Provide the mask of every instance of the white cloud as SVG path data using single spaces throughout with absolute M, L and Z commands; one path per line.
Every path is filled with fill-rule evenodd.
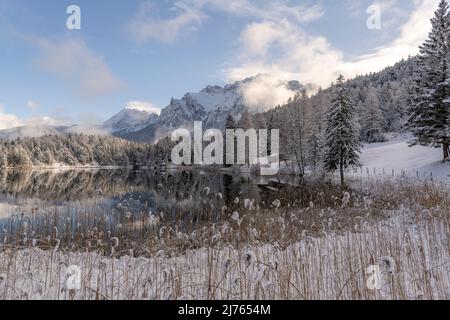
M 0 130 L 21 126 L 23 125 L 21 121 L 15 115 L 7 114 L 0 113 Z
M 347 6 L 349 10 L 352 15 L 359 15 L 362 11 L 362 0 L 348 0 L 346 3 Z
M 5 113 L 5 105 L 0 103 L 0 130 L 3 130 L 18 127 L 22 127 L 27 126 L 27 127 L 50 126 L 58 126 L 71 125 L 71 120 L 58 117 L 52 117 L 46 116 L 40 117 L 20 118 L 16 115 Z
M 96 96 L 117 91 L 124 86 L 124 82 L 113 74 L 113 73 L 102 57 L 88 48 L 83 40 L 79 39 L 65 39 L 57 41 L 53 41 L 41 38 L 36 38 L 31 40 L 40 50 L 42 55 L 37 62 L 42 69 L 52 74 L 60 79 L 79 96 L 88 97 Z
M 247 106 L 256 112 L 261 112 L 273 107 L 284 104 L 290 97 L 294 96 L 296 92 L 291 90 L 287 87 L 285 82 L 281 82 L 279 79 L 269 75 L 260 75 L 248 82 L 243 84 L 241 88 L 243 96 Z
M 0 130 L 6 129 L 10 127 L 18 126 L 21 123 L 19 119 L 14 115 L 9 114 L 5 114 L 5 105 L 2 103 L 0 103 Z
M 368 14 L 367 9 L 374 5 L 379 7 L 381 12 L 382 27 L 381 31 L 385 31 L 387 35 L 392 34 L 392 30 L 398 27 L 402 22 L 403 18 L 407 17 L 408 13 L 401 1 L 397 0 L 376 0 L 368 2 L 361 0 L 347 0 L 346 4 L 349 11 L 352 16 L 359 16 L 363 15 L 366 19 Z M 381 30 L 377 30 L 378 33 Z
M 400 29 L 400 35 L 393 41 L 387 45 L 376 49 L 371 53 L 357 58 L 353 60 L 342 63 L 340 70 L 349 77 L 358 74 L 363 74 L 380 70 L 399 61 L 404 58 L 415 55 L 419 52 L 419 46 L 423 43 L 431 29 L 431 25 L 430 21 L 438 4 L 439 0 L 418 0 L 414 10 L 407 21 Z
M 275 21 L 279 20 L 288 19 L 301 23 L 307 23 L 318 19 L 323 16 L 324 10 L 320 4 L 310 5 L 310 6 L 294 4 L 287 0 L 191 0 L 190 2 L 206 9 L 224 12 L 232 15 L 267 20 L 271 20 Z
M 150 113 L 154 113 L 159 115 L 161 112 L 161 108 L 154 104 L 150 102 L 140 101 L 131 101 L 127 103 L 126 108 L 128 109 L 132 109 L 141 111 L 145 111 Z
M 0 130 L 2 130 L 7 129 L 12 127 L 21 126 L 22 122 L 19 118 L 14 115 L 10 114 L 5 114 L 4 112 L 5 108 L 4 104 L 0 103 Z
M 38 126 L 59 126 L 70 125 L 63 119 L 59 118 L 55 118 L 47 116 L 42 116 L 44 117 L 34 117 L 22 120 L 23 126 L 31 126 L 29 127 Z
M 30 100 L 26 103 L 27 108 L 31 110 L 35 110 L 39 108 L 39 104 L 36 101 Z
M 158 15 L 158 6 L 152 1 L 146 1 L 141 4 L 139 10 L 128 25 L 128 30 L 132 36 L 137 42 L 142 43 L 152 40 L 156 40 L 165 43 L 171 43 L 176 41 L 183 35 L 197 31 L 208 17 L 208 11 L 222 12 L 235 16 L 252 18 L 275 21 L 286 19 L 292 20 L 301 23 L 307 23 L 319 19 L 324 13 L 321 5 L 317 4 L 311 6 L 297 5 L 291 5 L 290 1 L 284 0 L 177 0 L 170 9 L 172 16 L 163 18 Z
M 240 64 L 235 67 L 228 68 L 224 71 L 227 78 L 234 81 L 250 75 L 261 74 L 270 74 L 275 78 L 287 80 L 298 80 L 303 83 L 312 83 L 322 85 L 328 84 L 337 76 L 333 70 L 342 62 L 342 54 L 331 46 L 325 38 L 310 36 L 297 26 L 288 21 L 275 22 L 268 21 L 249 24 L 242 32 L 240 38 L 241 47 Z
M 164 19 L 157 15 L 157 5 L 151 1 L 146 1 L 141 5 L 138 13 L 133 18 L 129 24 L 128 29 L 133 38 L 140 43 L 141 43 L 151 40 L 156 40 L 167 43 L 173 42 L 179 38 L 182 33 L 196 31 L 198 28 L 206 18 L 206 17 L 201 10 L 195 7 L 191 7 L 181 1 L 174 4 L 171 10 L 174 13 L 172 17 Z
M 359 74 L 364 74 L 378 71 L 401 60 L 417 53 L 419 46 L 425 39 L 430 29 L 430 20 L 439 0 L 416 0 L 414 9 L 404 25 L 400 26 L 400 32 L 398 37 L 385 46 L 374 49 L 371 53 L 353 58 L 345 58 L 343 53 L 332 46 L 326 38 L 318 36 L 312 36 L 305 32 L 303 28 L 291 20 L 285 19 L 280 21 L 270 20 L 248 24 L 240 36 L 239 59 L 228 66 L 224 71 L 225 77 L 230 80 L 237 80 L 257 74 L 270 74 L 276 78 L 287 80 L 295 79 L 304 84 L 310 83 L 326 87 L 341 73 L 348 77 L 353 77 Z M 382 6 L 395 7 L 396 0 L 390 0 Z
M 241 50 L 238 59 L 240 65 L 230 67 L 225 72 L 227 80 L 241 80 L 246 77 L 258 74 L 267 74 L 262 76 L 243 87 L 243 93 L 248 105 L 256 107 L 266 107 L 281 104 L 295 94 L 283 86 L 279 86 L 279 79 L 302 79 L 297 76 L 304 73 L 306 77 L 311 76 L 316 80 L 330 82 L 334 76 L 324 79 L 321 75 L 328 72 L 331 66 L 340 61 L 340 53 L 333 49 L 324 38 L 312 38 L 302 31 L 301 25 L 320 19 L 324 14 L 324 10 L 320 4 L 308 5 L 300 5 L 288 0 L 181 0 L 176 2 L 172 9 L 174 13 L 172 17 L 164 19 L 156 14 L 156 7 L 153 2 L 144 2 L 141 6 L 139 11 L 130 23 L 128 28 L 135 40 L 142 42 L 153 40 L 168 43 L 176 41 L 180 36 L 198 29 L 207 18 L 207 12 L 218 12 L 258 21 L 247 25 L 240 37 Z M 273 57 L 274 47 L 281 56 Z
M 170 42 L 177 40 L 182 32 L 187 32 L 198 29 L 207 17 L 209 11 L 221 12 L 234 16 L 252 19 L 241 32 L 237 57 L 232 57 L 232 63 L 228 63 L 224 73 L 226 80 L 234 81 L 258 74 L 271 74 L 274 79 L 290 80 L 295 79 L 305 83 L 310 83 L 326 87 L 336 78 L 339 73 L 343 73 L 348 77 L 377 71 L 418 52 L 419 45 L 425 38 L 429 30 L 429 20 L 439 0 L 414 0 L 414 10 L 409 16 L 398 0 L 376 0 L 372 3 L 381 6 L 383 33 L 391 38 L 393 29 L 399 31 L 399 36 L 385 46 L 376 48 L 368 54 L 357 57 L 345 57 L 342 51 L 332 46 L 325 37 L 309 35 L 301 25 L 321 18 L 325 12 L 320 4 L 310 5 L 300 5 L 288 0 L 178 0 L 173 7 L 174 16 L 170 18 L 161 18 L 155 15 L 155 5 L 151 2 L 145 2 L 131 24 L 134 35 L 139 41 L 155 40 Z M 366 14 L 361 0 L 351 0 L 346 4 L 353 14 Z

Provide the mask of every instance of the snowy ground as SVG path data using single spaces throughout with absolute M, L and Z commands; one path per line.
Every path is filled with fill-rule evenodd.
M 418 173 L 420 178 L 430 178 L 432 176 L 438 180 L 445 181 L 450 181 L 450 164 L 442 163 L 442 149 L 417 146 L 413 147 L 408 147 L 408 138 L 403 136 L 392 140 L 390 142 L 365 145 L 362 151 L 363 174 L 367 174 L 367 168 L 372 176 L 375 168 L 376 174 L 383 174 L 383 168 L 385 175 L 392 175 L 392 169 L 397 177 L 402 175 L 404 170 L 406 177 L 417 177 Z
M 443 154 L 442 149 L 418 146 L 410 147 L 409 142 L 413 137 L 409 134 L 393 134 L 388 142 L 383 143 L 365 144 L 362 149 L 361 159 L 362 169 L 358 169 L 357 171 L 349 170 L 348 174 L 354 177 L 380 177 L 411 178 L 426 181 L 433 180 L 450 184 L 450 163 L 442 163 Z M 281 162 L 280 166 L 279 175 L 292 175 L 294 171 L 298 173 L 298 166 L 294 169 L 292 163 Z M 239 168 L 241 174 L 258 173 L 259 169 L 251 168 L 247 166 L 243 166 Z

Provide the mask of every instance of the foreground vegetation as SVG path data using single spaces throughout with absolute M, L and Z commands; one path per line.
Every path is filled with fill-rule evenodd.
M 31 229 L 19 239 L 8 236 L 8 229 L 3 229 L 0 251 L 0 299 L 450 299 L 450 210 L 449 191 L 438 184 L 412 184 L 399 181 L 373 181 L 363 185 L 359 191 L 328 189 L 321 186 L 322 192 L 312 192 L 287 203 L 289 198 L 274 199 L 267 207 L 248 199 L 235 199 L 232 205 L 218 209 L 210 205 L 222 196 L 206 190 L 194 201 L 206 203 L 200 213 L 167 217 L 164 213 L 136 218 L 132 216 L 121 222 L 120 227 L 108 230 L 107 222 L 96 221 L 87 232 L 62 236 L 54 229 L 47 235 L 35 235 Z M 68 269 L 73 265 L 80 266 L 82 290 L 67 290 Z M 371 266 L 379 266 L 381 273 L 375 291 L 370 285 L 373 275 Z

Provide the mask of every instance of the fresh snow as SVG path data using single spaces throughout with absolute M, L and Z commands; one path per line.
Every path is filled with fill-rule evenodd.
M 372 175 L 374 168 L 377 173 L 382 173 L 384 168 L 386 174 L 392 174 L 392 169 L 398 175 L 405 171 L 405 174 L 411 177 L 416 177 L 418 172 L 420 177 L 431 176 L 441 180 L 450 180 L 450 164 L 442 162 L 442 150 L 437 148 L 424 147 L 420 146 L 409 147 L 408 141 L 411 140 L 404 136 L 385 143 L 366 144 L 362 150 L 361 161 L 363 165 L 363 172 L 369 171 Z
M 246 109 L 254 111 L 263 111 L 261 110 L 256 110 L 255 107 L 248 103 L 245 92 L 251 85 L 257 86 L 262 76 L 259 75 L 221 87 L 222 86 L 209 86 L 198 92 L 190 92 L 180 99 L 172 99 L 169 105 L 162 110 L 159 123 L 162 127 L 167 128 L 184 127 L 190 124 L 195 120 L 202 120 L 206 128 L 222 128 L 225 123 L 226 117 L 231 113 L 237 120 Z M 280 80 L 277 87 L 292 91 L 299 91 L 302 87 L 299 82 L 295 81 L 286 82 Z
M 110 129 L 113 133 L 124 132 L 134 132 L 142 129 L 149 124 L 152 120 L 158 117 L 156 114 L 145 111 L 130 108 L 126 108 L 121 111 L 117 114 L 103 123 L 103 127 Z
M 220 89 L 220 87 L 216 87 L 212 88 L 209 87 L 198 93 L 189 93 L 192 98 L 205 109 L 206 112 L 210 112 L 220 108 L 227 110 L 232 109 L 237 102 L 241 99 L 241 95 L 236 92 L 232 90 Z

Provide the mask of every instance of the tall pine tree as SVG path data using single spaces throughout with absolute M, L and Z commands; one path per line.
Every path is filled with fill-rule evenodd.
M 449 7 L 446 0 L 441 0 L 434 17 L 431 21 L 432 25 L 432 30 L 427 39 L 420 49 L 420 53 L 416 69 L 413 86 L 410 90 L 410 115 L 407 126 L 413 132 L 415 139 L 411 145 L 422 145 L 427 146 L 442 147 L 443 151 L 444 161 L 449 161 L 450 127 L 450 72 L 450 16 L 448 12 Z
M 236 164 L 237 162 L 237 142 L 235 137 L 234 141 L 226 141 L 226 142 L 223 147 L 223 151 L 224 161 L 225 167 L 231 167 L 232 165 L 227 163 L 227 159 L 226 146 L 229 142 L 234 144 L 234 158 L 233 163 Z M 237 129 L 237 126 L 234 118 L 232 114 L 228 115 L 228 116 L 226 120 L 225 129 L 225 133 L 226 135 L 226 130 L 233 130 Z
M 341 180 L 341 184 L 344 185 L 344 170 L 351 166 L 360 166 L 359 158 L 361 143 L 360 145 L 359 134 L 355 121 L 355 113 L 356 109 L 345 87 L 344 78 L 341 74 L 334 89 L 334 93 L 331 99 L 331 105 L 329 110 L 326 115 L 327 126 L 325 135 L 325 154 L 324 163 L 325 169 L 329 172 L 333 172 L 339 169 Z
M 374 88 L 370 87 L 367 93 L 367 96 L 365 102 L 365 107 L 363 111 L 363 115 L 362 119 L 363 125 L 363 140 L 369 143 L 384 142 L 385 138 L 383 134 L 383 116 L 380 107 L 380 105 L 377 94 Z
M 1 144 L 0 147 L 0 171 L 3 171 L 7 169 L 8 165 L 6 150 Z

